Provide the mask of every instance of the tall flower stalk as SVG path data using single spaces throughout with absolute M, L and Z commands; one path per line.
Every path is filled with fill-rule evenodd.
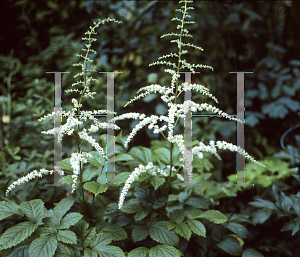
M 149 66 L 161 64 L 165 64 L 174 68 L 176 70 L 168 69 L 163 70 L 172 75 L 171 84 L 169 88 L 156 84 L 149 85 L 138 90 L 138 96 L 128 102 L 124 107 L 141 98 L 151 93 L 158 93 L 162 94 L 161 99 L 166 102 L 169 108 L 168 112 L 168 116 L 160 116 L 152 115 L 147 118 L 145 114 L 133 113 L 128 113 L 114 118 L 114 121 L 121 120 L 126 118 L 139 119 L 141 120 L 132 131 L 128 137 L 124 145 L 126 147 L 130 141 L 140 129 L 147 125 L 149 129 L 154 129 L 154 133 L 161 133 L 162 135 L 169 144 L 170 154 L 170 170 L 166 186 L 166 193 L 169 194 L 172 174 L 174 171 L 179 179 L 183 180 L 182 176 L 176 172 L 182 167 L 186 168 L 183 163 L 175 172 L 173 159 L 173 145 L 177 144 L 183 156 L 185 151 L 183 135 L 174 135 L 174 129 L 176 124 L 180 118 L 185 118 L 188 107 L 194 112 L 205 110 L 219 114 L 229 119 L 243 123 L 240 119 L 233 118 L 226 113 L 206 103 L 202 104 L 198 104 L 192 101 L 186 101 L 186 103 L 177 103 L 179 95 L 186 90 L 195 90 L 211 98 L 218 103 L 217 99 L 209 93 L 209 89 L 204 86 L 195 83 L 191 84 L 183 83 L 179 86 L 179 71 L 187 67 L 195 75 L 195 68 L 208 68 L 213 70 L 213 67 L 201 64 L 191 64 L 181 57 L 189 52 L 182 47 L 192 47 L 203 52 L 203 48 L 189 43 L 183 43 L 183 37 L 193 37 L 184 26 L 186 24 L 192 24 L 196 22 L 185 20 L 191 16 L 187 13 L 194 8 L 186 5 L 194 1 L 178 1 L 185 4 L 181 8 L 176 10 L 182 14 L 182 19 L 174 18 L 171 20 L 180 22 L 176 29 L 180 29 L 180 34 L 172 33 L 164 34 L 161 38 L 168 36 L 172 36 L 179 37 L 179 39 L 169 41 L 172 43 L 177 43 L 178 49 L 178 53 L 171 53 L 158 58 L 159 60 L 171 57 L 177 57 L 177 63 L 163 61 L 159 61 L 149 64 Z M 209 152 L 213 154 L 221 161 L 221 157 L 217 154 L 216 148 L 223 149 L 227 149 L 231 151 L 237 151 L 248 159 L 263 166 L 243 150 L 232 144 L 226 142 L 216 141 L 218 142 L 210 141 L 210 145 L 206 146 L 201 141 L 198 146 L 193 147 L 192 154 L 196 154 L 201 157 L 203 152 Z M 125 184 L 119 200 L 119 209 L 121 209 L 128 189 L 134 178 L 146 171 L 150 167 L 141 165 L 133 173 L 134 175 L 129 177 Z M 160 128 L 157 124 L 158 121 L 163 121 L 169 123 Z M 160 170 L 160 169 L 151 163 L 151 170 Z M 168 136 L 162 134 L 168 127 Z M 180 162 L 184 162 L 183 157 Z M 177 119 L 175 123 L 175 116 Z
M 130 118 L 141 120 L 133 129 L 125 141 L 124 146 L 126 147 L 139 130 L 146 126 L 156 134 L 160 133 L 169 144 L 170 157 L 169 174 L 164 171 L 150 162 L 145 166 L 141 164 L 134 170 L 127 180 L 119 198 L 119 210 L 123 205 L 125 197 L 133 181 L 141 174 L 149 170 L 153 176 L 160 175 L 158 176 L 168 177 L 165 185 L 166 193 L 168 196 L 171 183 L 171 178 L 176 175 L 179 180 L 184 181 L 182 175 L 178 173 L 181 168 L 185 168 L 183 158 L 180 159 L 181 164 L 176 171 L 173 160 L 173 155 L 174 145 L 177 144 L 183 156 L 185 151 L 183 134 L 174 135 L 174 129 L 179 118 L 185 118 L 189 107 L 193 112 L 205 110 L 216 113 L 229 119 L 243 123 L 240 119 L 233 118 L 226 113 L 213 106 L 206 103 L 198 104 L 192 101 L 187 101 L 184 103 L 177 103 L 180 94 L 188 90 L 195 90 L 202 94 L 211 98 L 218 103 L 217 99 L 213 95 L 209 93 L 209 89 L 202 85 L 185 83 L 179 84 L 179 71 L 187 67 L 194 74 L 196 68 L 208 68 L 214 70 L 211 66 L 200 64 L 191 64 L 181 57 L 189 52 L 183 47 L 191 47 L 203 51 L 201 47 L 188 43 L 183 42 L 184 37 L 193 37 L 184 27 L 185 24 L 191 24 L 195 21 L 188 21 L 188 10 L 193 10 L 186 5 L 193 1 L 178 1 L 185 4 L 180 8 L 175 11 L 182 13 L 182 19 L 174 18 L 171 20 L 181 22 L 177 27 L 181 33 L 169 33 L 160 37 L 175 36 L 179 39 L 169 41 L 172 43 L 176 43 L 178 47 L 178 53 L 173 53 L 160 57 L 159 60 L 171 57 L 177 57 L 177 63 L 163 61 L 159 61 L 149 64 L 149 66 L 163 64 L 173 67 L 174 70 L 170 69 L 163 70 L 172 75 L 171 86 L 167 87 L 156 84 L 149 85 L 138 90 L 138 96 L 126 103 L 125 107 L 135 101 L 151 93 L 160 93 L 163 101 L 167 103 L 168 107 L 168 116 L 160 115 L 162 116 L 152 115 L 149 117 L 142 113 L 127 113 L 114 118 L 106 123 L 101 123 L 92 115 L 108 113 L 104 110 L 85 111 L 81 110 L 83 98 L 90 98 L 94 99 L 95 92 L 90 92 L 89 86 L 92 81 L 98 81 L 90 76 L 96 70 L 92 68 L 87 70 L 88 64 L 94 62 L 89 57 L 89 53 L 97 53 L 91 48 L 92 42 L 97 40 L 91 36 L 96 34 L 95 29 L 109 21 L 117 23 L 122 23 L 114 19 L 108 18 L 102 21 L 95 22 L 85 34 L 87 35 L 83 40 L 88 41 L 83 49 L 84 54 L 76 55 L 83 59 L 83 62 L 73 64 L 82 68 L 80 72 L 73 77 L 81 77 L 84 79 L 72 84 L 72 86 L 83 85 L 83 89 L 69 89 L 64 92 L 76 92 L 81 95 L 79 101 L 72 99 L 73 107 L 71 111 L 67 112 L 63 111 L 57 114 L 68 118 L 66 124 L 61 126 L 59 132 L 59 141 L 64 135 L 74 136 L 78 149 L 78 153 L 72 153 L 70 160 L 73 171 L 71 172 L 73 181 L 71 194 L 75 191 L 78 178 L 80 183 L 82 196 L 84 200 L 82 173 L 82 164 L 86 163 L 88 158 L 92 158 L 91 154 L 81 151 L 81 145 L 84 140 L 88 141 L 97 151 L 102 156 L 107 159 L 103 149 L 89 134 L 97 132 L 100 128 L 105 130 L 111 122 Z M 226 142 L 216 141 L 218 142 L 211 141 L 208 146 L 200 142 L 199 145 L 192 148 L 192 155 L 197 154 L 199 158 L 203 157 L 202 152 L 209 152 L 213 154 L 221 161 L 221 157 L 217 154 L 217 148 L 222 149 L 227 149 L 234 152 L 237 151 L 251 161 L 264 166 L 257 161 L 243 150 L 232 144 Z M 13 183 L 6 191 L 6 196 L 16 186 L 28 181 L 38 176 L 40 177 L 44 174 L 53 173 L 53 170 L 49 171 L 41 168 L 40 172 L 35 171 Z M 88 117 L 93 123 L 88 130 L 84 128 L 80 132 L 80 126 Z M 55 134 L 57 127 L 43 132 L 45 134 Z M 54 116 L 54 112 L 38 120 L 41 121 Z M 158 121 L 168 123 L 160 127 L 157 124 Z M 113 128 L 117 130 L 121 128 L 114 124 Z M 74 116 L 77 110 L 79 117 Z M 168 129 L 168 134 L 164 132 Z
M 72 153 L 70 160 L 73 170 L 72 175 L 73 181 L 71 194 L 75 191 L 78 178 L 82 182 L 82 164 L 87 162 L 86 157 L 92 158 L 92 155 L 81 151 L 81 145 L 84 140 L 88 141 L 98 152 L 102 156 L 107 159 L 103 149 L 89 134 L 97 132 L 100 128 L 105 130 L 110 125 L 105 122 L 101 123 L 92 115 L 101 114 L 106 114 L 108 110 L 81 111 L 83 98 L 90 98 L 94 99 L 95 92 L 91 92 L 89 87 L 92 81 L 99 81 L 91 77 L 91 74 L 97 71 L 93 68 L 88 69 L 88 63 L 92 64 L 93 60 L 89 58 L 89 54 L 92 53 L 97 54 L 97 52 L 91 48 L 92 43 L 98 39 L 92 37 L 97 34 L 96 30 L 100 25 L 110 21 L 117 23 L 123 23 L 112 18 L 107 18 L 103 20 L 99 20 L 93 24 L 85 34 L 87 36 L 81 39 L 87 42 L 82 50 L 84 54 L 75 54 L 82 59 L 82 62 L 73 64 L 73 66 L 81 66 L 81 72 L 77 73 L 73 78 L 81 77 L 82 79 L 72 84 L 72 87 L 76 86 L 83 85 L 83 89 L 79 90 L 78 88 L 65 90 L 66 93 L 75 92 L 80 94 L 80 100 L 73 98 L 72 102 L 74 106 L 70 112 L 61 111 L 63 112 L 57 111 L 47 115 L 46 115 L 37 121 L 42 121 L 48 118 L 52 118 L 55 114 L 67 117 L 67 122 L 59 128 L 54 128 L 47 131 L 42 131 L 43 134 L 54 134 L 59 131 L 58 139 L 61 141 L 64 135 L 74 136 L 78 149 L 78 153 Z M 40 178 L 44 174 L 52 174 L 54 170 L 49 170 L 41 169 L 40 172 L 34 171 L 14 182 L 6 191 L 6 195 L 16 186 L 28 181 L 39 176 Z M 87 118 L 91 120 L 93 123 L 87 131 L 84 127 L 80 133 L 80 127 Z M 81 190 L 83 201 L 85 200 L 84 196 L 82 183 L 81 184 Z M 114 129 L 119 130 L 120 128 L 114 124 Z M 79 116 L 77 119 L 76 115 L 76 110 Z M 64 175 L 63 170 L 61 175 Z

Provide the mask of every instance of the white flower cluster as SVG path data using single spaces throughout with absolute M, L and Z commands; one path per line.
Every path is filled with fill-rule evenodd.
M 128 106 L 128 105 L 134 101 L 135 101 L 141 98 L 142 97 L 146 96 L 147 94 L 154 93 L 158 92 L 162 94 L 162 95 L 165 94 L 166 90 L 167 90 L 166 87 L 161 86 L 157 84 L 151 84 L 151 85 L 144 87 L 140 88 L 137 93 L 137 94 L 144 90 L 145 90 L 145 92 L 139 95 L 132 99 L 124 105 L 124 107 Z
M 217 99 L 211 94 L 209 93 L 209 89 L 202 85 L 196 84 L 189 84 L 186 82 L 185 82 L 180 85 L 179 85 L 178 89 L 179 93 L 177 96 L 181 95 L 180 94 L 186 90 L 195 90 L 201 93 L 201 94 L 206 95 L 211 98 L 217 103 L 219 103 Z
M 246 158 L 253 162 L 258 164 L 264 167 L 266 167 L 266 166 L 257 161 L 251 156 L 242 149 L 241 148 L 234 145 L 225 141 L 217 141 L 215 146 L 215 142 L 211 140 L 209 144 L 211 144 L 208 146 L 206 145 L 201 142 L 200 141 L 199 146 L 197 146 L 193 147 L 192 152 L 193 154 L 198 153 L 203 157 L 203 154 L 200 152 L 204 151 L 212 153 L 220 160 L 222 160 L 220 156 L 217 153 L 216 147 L 217 147 L 222 150 L 229 150 L 233 152 L 238 152 Z M 181 160 L 182 161 L 183 161 L 182 157 Z
M 182 181 L 184 181 L 184 178 L 181 176 L 183 175 L 181 175 L 177 173 L 178 174 L 176 174 L 178 179 Z
M 48 174 L 48 173 L 52 174 L 53 172 L 53 170 L 47 171 L 49 170 L 42 169 L 41 168 L 39 173 L 37 170 L 36 170 L 26 175 L 26 176 L 19 179 L 11 184 L 6 191 L 6 197 L 10 191 L 17 185 L 19 185 L 29 181 L 29 180 L 33 179 L 37 177 L 42 177 L 43 174 Z
M 87 163 L 87 160 L 83 157 L 86 156 L 87 156 L 91 158 L 94 157 L 90 154 L 86 153 L 72 153 L 72 157 L 70 158 L 70 162 L 72 166 L 73 170 L 73 176 L 72 174 L 73 181 L 71 194 L 72 193 L 76 190 L 75 189 L 76 185 L 78 176 L 80 171 L 80 161 L 84 163 Z
M 138 119 L 143 120 L 139 123 L 138 123 L 129 135 L 126 140 L 124 144 L 125 147 L 128 147 L 127 146 L 133 137 L 134 137 L 138 130 L 139 130 L 148 124 L 149 124 L 149 129 L 155 128 L 155 132 L 160 133 L 158 132 L 163 131 L 167 128 L 163 126 L 160 130 L 159 128 L 156 124 L 158 120 L 162 121 L 165 120 L 166 122 L 166 117 L 163 116 L 159 117 L 155 115 L 151 115 L 150 117 L 146 118 L 145 119 L 146 115 L 145 114 L 133 113 L 126 113 L 128 114 L 124 114 L 116 118 L 114 118 L 114 121 L 119 120 L 121 120 L 127 118 Z
M 87 141 L 92 144 L 93 148 L 94 146 L 95 148 L 99 153 L 100 154 L 106 159 L 106 156 L 104 152 L 102 147 L 97 143 L 95 139 L 90 136 L 89 137 L 85 128 L 81 131 L 83 132 L 79 132 L 78 134 L 80 138 Z
M 61 141 L 64 134 L 66 134 L 71 135 L 74 131 L 73 127 L 77 125 L 79 125 L 83 123 L 73 116 L 69 116 L 67 120 L 67 123 L 58 128 L 56 127 L 47 131 L 42 131 L 43 134 L 54 134 L 56 131 L 58 134 L 58 140 Z
M 151 161 L 145 168 L 141 163 L 136 169 L 135 167 L 135 169 L 129 177 L 126 182 L 123 189 L 121 195 L 120 193 L 119 206 L 118 204 L 120 210 L 122 208 L 125 197 L 129 189 L 135 178 L 137 178 L 140 174 L 145 172 L 148 170 L 153 170 L 155 167 Z
M 184 181 L 184 179 L 180 174 L 176 173 L 178 179 L 182 181 Z M 172 170 L 174 173 L 176 170 L 176 169 L 173 165 Z M 167 176 L 169 176 L 164 172 L 162 173 L 161 174 L 166 177 Z M 167 165 L 167 168 L 170 169 L 170 165 Z
M 158 172 L 161 176 L 168 177 L 168 174 L 159 168 L 158 169 L 155 165 L 154 167 L 152 162 L 149 162 L 147 166 L 144 166 L 141 164 L 133 171 L 125 183 L 124 187 L 120 195 L 119 202 L 118 207 L 119 205 L 119 209 L 121 209 L 123 205 L 125 198 L 126 195 L 131 185 L 135 179 L 136 177 L 137 179 L 139 175 L 146 172 L 148 170 L 152 171 L 152 175 L 156 176 Z M 177 173 L 177 178 L 181 180 L 182 181 L 184 181 L 184 179 L 181 175 Z M 173 171 L 175 171 L 175 167 L 173 165 L 172 170 Z M 170 168 L 170 164 L 166 167 Z
M 152 175 L 156 176 L 157 173 L 161 174 L 162 176 L 167 177 L 168 175 L 168 174 L 164 172 L 164 171 L 159 168 L 157 168 L 157 171 L 153 171 L 152 174 Z
M 167 125 L 162 126 L 159 130 L 159 128 L 157 124 L 156 126 L 155 124 L 153 133 L 156 134 L 160 133 L 166 130 L 167 126 Z
M 225 141 L 218 141 L 217 140 L 216 145 L 219 149 L 227 149 L 233 152 L 238 152 L 242 155 L 243 155 L 251 161 L 260 165 L 264 167 L 266 167 L 266 166 L 257 161 L 251 156 L 247 153 L 242 148 L 232 144 Z M 213 143 L 215 142 L 211 141 L 211 145 L 213 145 Z

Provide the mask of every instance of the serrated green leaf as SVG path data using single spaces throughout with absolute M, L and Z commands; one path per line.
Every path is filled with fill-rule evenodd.
M 128 257 L 146 257 L 149 252 L 149 249 L 145 247 L 139 247 L 137 248 L 136 248 L 133 250 L 129 252 Z
M 120 225 L 122 227 L 127 226 L 130 222 L 131 224 L 131 219 L 128 217 L 124 215 L 120 215 L 122 216 L 119 216 L 116 220 L 114 224 Z
M 46 236 L 52 234 L 57 234 L 57 229 L 53 227 L 44 227 L 40 228 L 41 231 L 40 236 Z
M 75 212 L 67 214 L 61 221 L 61 224 L 59 228 L 62 229 L 69 229 L 69 227 L 74 225 L 80 221 L 80 220 L 83 216 L 82 214 Z
M 22 222 L 8 229 L 1 235 L 0 240 L 0 248 L 5 249 L 10 248 L 18 244 L 28 237 L 37 229 L 38 225 L 31 222 L 32 221 L 28 221 L 26 222 Z
M 194 197 L 189 197 L 189 198 L 186 202 L 185 204 L 201 209 L 207 209 L 209 208 L 209 204 L 207 203 L 206 199 L 204 199 L 200 197 L 196 197 L 192 196 Z
M 185 192 L 181 192 L 179 195 L 179 199 L 178 197 L 179 202 L 183 203 L 185 201 L 189 198 L 190 194 L 191 193 Z
M 129 154 L 135 159 L 131 161 L 129 161 L 130 163 L 139 165 L 140 164 L 144 165 L 148 165 L 149 162 L 152 162 L 152 157 L 151 150 L 145 147 L 134 147 L 130 150 Z
M 111 224 L 106 226 L 101 229 L 101 232 L 109 234 L 111 236 L 112 240 L 117 241 L 122 240 L 127 238 L 127 234 L 125 230 L 120 226 L 115 224 Z
M 99 256 L 103 256 L 104 257 L 104 256 L 119 257 L 125 257 L 125 255 L 123 251 L 120 247 L 114 246 L 110 246 L 110 245 L 108 246 L 104 246 L 103 248 L 99 249 L 95 249 L 97 252 Z
M 205 227 L 200 221 L 196 220 L 188 220 L 187 222 L 190 227 L 192 231 L 193 232 L 198 235 L 201 236 L 206 237 L 206 229 Z
M 62 170 L 71 171 L 73 172 L 73 170 L 72 166 L 70 162 L 70 158 L 65 158 L 67 159 L 62 160 L 61 165 Z
M 180 158 L 184 157 L 183 156 L 181 152 L 177 143 L 175 144 L 174 144 L 172 156 L 173 165 L 178 166 L 179 166 L 183 163 L 180 160 Z M 198 142 L 197 145 L 199 142 L 197 139 L 195 142 L 194 140 L 192 144 L 194 147 L 194 143 L 197 142 Z
M 145 209 L 143 209 L 139 211 L 135 214 L 135 221 L 139 221 L 143 219 L 148 215 L 149 211 Z
M 187 215 L 187 218 L 191 220 L 198 218 L 199 218 L 199 216 L 204 212 L 198 209 L 193 209 L 189 211 Z
M 192 234 L 192 232 L 190 228 L 187 224 L 183 223 L 179 223 L 181 224 L 176 224 L 175 227 L 175 232 L 181 236 L 189 241 L 190 238 Z
M 240 244 L 237 239 L 234 238 L 230 236 L 225 236 L 225 237 L 221 242 L 217 244 L 218 247 L 227 253 L 234 256 L 240 256 L 242 253 L 242 248 Z
M 115 162 L 120 161 L 127 161 L 134 160 L 131 155 L 127 154 L 120 154 L 116 156 L 115 157 Z
M 145 225 L 135 225 L 133 228 L 132 233 L 132 237 L 134 241 L 135 244 L 137 241 L 141 241 L 145 239 L 146 239 L 149 234 L 148 227 Z
M 255 211 L 253 215 L 253 218 L 252 219 L 254 223 L 258 224 L 262 224 L 269 219 L 270 215 L 271 216 L 273 212 L 273 210 L 267 209 L 262 209 Z
M 106 171 L 105 173 L 100 174 L 100 176 L 98 176 L 97 181 L 99 183 L 102 185 L 106 184 L 106 173 L 107 175 Z
M 36 200 L 26 201 L 22 202 L 19 207 L 25 214 L 33 223 L 39 223 L 41 220 L 46 209 L 45 210 L 44 202 L 40 199 L 34 199 Z
M 104 233 L 101 232 L 101 233 L 96 234 L 93 238 L 90 244 L 90 247 L 94 249 L 101 249 L 101 247 L 103 247 L 111 243 L 112 241 L 113 240 L 111 235 Z
M 100 183 L 99 183 L 95 181 L 90 181 L 92 182 L 87 182 L 84 184 L 84 188 L 95 194 L 95 198 L 98 194 L 100 194 L 106 191 L 109 188 L 106 186 L 100 186 Z
M 156 256 L 163 257 L 179 257 L 181 256 L 180 251 L 175 248 L 175 247 L 167 245 L 158 245 L 156 246 L 151 248 L 149 252 L 149 257 L 158 257 Z
M 255 250 L 250 248 L 249 248 L 247 249 L 243 252 L 242 257 L 263 257 L 265 256 Z
M 159 149 L 155 149 L 154 152 L 160 160 L 162 160 L 165 164 L 170 165 L 170 150 L 166 148 L 157 148 Z
M 171 220 L 168 220 L 167 223 L 167 229 L 169 230 L 173 230 L 171 229 L 175 228 L 176 223 Z
M 249 216 L 244 214 L 234 214 L 230 217 L 230 221 L 233 222 L 241 223 L 242 222 L 251 223 L 249 224 L 255 225 L 255 223 L 249 219 Z
M 77 240 L 76 235 L 73 231 L 69 230 L 59 230 L 57 236 L 57 240 L 68 244 L 77 244 Z
M 73 205 L 75 201 L 75 197 L 69 197 L 61 200 L 53 209 L 54 213 L 58 214 L 59 222 L 62 218 Z
M 44 226 L 51 227 L 56 228 L 54 229 L 59 229 L 60 223 L 59 219 L 58 218 L 58 214 L 55 214 L 55 217 L 50 217 L 49 214 L 47 214 L 51 211 L 53 212 L 53 210 L 50 210 L 46 215 L 48 215 L 47 217 L 43 218 L 43 222 Z
M 122 210 L 122 212 L 129 214 L 135 213 L 139 211 L 142 208 L 140 204 L 134 203 L 130 203 L 132 204 L 127 204 L 123 206 L 121 210 Z
M 83 182 L 90 181 L 93 177 L 97 175 L 98 167 L 89 167 L 83 171 L 83 180 L 82 180 Z
M 85 248 L 84 251 L 84 256 L 82 257 L 98 257 L 97 251 L 87 248 Z
M 21 214 L 23 216 L 22 212 L 19 210 L 19 206 L 16 203 L 12 202 L 1 201 L 0 204 L 0 220 L 4 220 L 3 219 L 15 214 Z
M 16 249 L 10 254 L 6 257 L 29 257 L 28 253 L 29 249 L 29 245 L 23 245 L 25 246 L 21 246 Z
M 245 239 L 246 238 L 247 238 L 249 233 L 246 227 L 240 224 L 234 222 L 230 222 L 224 226 L 233 232 L 240 237 Z
M 175 194 L 169 194 L 168 197 L 168 202 L 173 201 L 178 201 L 179 195 Z
M 150 226 L 149 230 L 149 234 L 152 239 L 160 243 L 165 244 L 171 245 L 175 245 L 179 242 L 179 238 L 177 234 L 173 231 L 169 231 L 167 228 L 167 221 L 160 221 Z
M 120 184 L 125 183 L 127 179 L 128 179 L 131 174 L 131 172 L 123 172 L 118 174 L 117 174 L 115 178 L 115 182 L 116 184 Z
M 171 219 L 172 220 L 176 223 L 178 224 L 183 222 L 184 218 L 184 211 L 180 209 L 176 209 L 172 211 L 169 215 Z
M 209 210 L 204 212 L 198 217 L 200 218 L 204 218 L 213 222 L 216 224 L 220 224 L 227 221 L 228 219 L 224 214 L 217 210 Z
M 55 253 L 55 257 L 80 257 L 81 255 L 79 249 L 76 248 L 76 246 L 68 244 L 63 243 L 58 241 L 58 245 L 57 249 Z
M 92 165 L 97 167 L 101 166 L 105 166 L 106 164 L 106 160 L 103 156 L 98 153 L 98 151 L 93 151 L 88 153 L 93 156 L 93 158 L 85 157 L 84 158 L 88 160 L 88 162 L 92 164 Z
M 58 181 L 61 182 L 63 184 L 73 184 L 73 180 L 72 175 L 66 175 L 62 177 L 61 180 Z
M 157 190 L 157 188 L 165 183 L 165 178 L 163 177 L 158 176 L 156 175 L 157 176 L 152 176 L 150 179 L 150 183 L 151 183 L 153 187 L 154 185 L 155 190 Z
M 96 234 L 96 230 L 95 227 L 91 228 L 89 228 L 89 224 L 86 221 L 82 220 L 76 224 L 73 228 L 73 230 L 76 234 L 77 236 L 80 240 L 83 247 L 88 247 L 90 244 L 93 238 Z
M 29 249 L 29 256 L 32 257 L 50 257 L 54 256 L 56 250 L 58 245 L 58 242 L 55 236 L 45 236 L 36 239 L 31 242 Z

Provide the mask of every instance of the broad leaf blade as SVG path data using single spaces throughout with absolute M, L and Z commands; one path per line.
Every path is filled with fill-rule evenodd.
M 135 243 L 139 241 L 143 241 L 142 240 L 146 239 L 149 233 L 148 229 L 146 225 L 135 225 L 132 231 L 132 239 L 134 240 L 134 244 Z
M 215 210 L 209 210 L 205 212 L 203 212 L 200 216 L 199 214 L 199 218 L 204 218 L 213 222 L 216 224 L 220 224 L 227 221 L 228 219 L 224 214 L 219 211 Z
M 109 188 L 106 186 L 101 186 L 100 183 L 99 183 L 95 181 L 90 181 L 92 182 L 87 182 L 84 184 L 84 188 L 87 190 L 88 190 L 94 194 L 95 194 L 95 198 L 98 194 L 100 194 L 106 191 Z
M 16 249 L 10 254 L 6 257 L 29 257 L 28 253 L 29 249 L 29 245 L 23 245 L 25 246 L 21 246 Z
M 0 245 L 1 249 L 7 249 L 18 244 L 27 238 L 35 231 L 39 224 L 35 224 L 30 221 L 26 221 L 28 222 L 23 222 L 13 226 L 5 231 L 0 238 Z
M 40 199 L 34 199 L 36 200 L 26 201 L 21 203 L 19 207 L 32 222 L 37 223 L 41 220 L 45 211 L 44 202 Z
M 29 248 L 29 256 L 32 257 L 53 257 L 57 248 L 58 244 L 58 242 L 55 236 L 46 236 L 35 239 L 33 242 L 32 242 Z
M 158 256 L 163 257 L 179 257 L 181 256 L 180 251 L 175 248 L 175 247 L 167 245 L 158 245 L 156 246 L 151 248 L 149 252 L 149 257 L 154 257 Z
M 11 202 L 1 201 L 0 204 L 0 220 L 2 220 L 12 215 L 17 214 L 21 214 L 23 213 L 19 210 L 19 206 L 15 203 Z
M 167 228 L 167 221 L 159 221 L 152 225 L 149 230 L 149 234 L 152 239 L 160 243 L 165 244 L 172 245 L 176 245 L 179 241 L 179 236 L 173 231 L 169 231 Z
M 175 226 L 175 230 L 177 234 L 178 234 L 184 238 L 189 241 L 192 234 L 192 232 L 190 228 L 187 224 L 183 223 L 179 223 L 181 224 L 176 224 Z
M 61 200 L 53 209 L 54 212 L 59 215 L 59 220 L 63 219 L 62 218 L 73 205 L 75 201 L 75 198 L 73 197 L 69 197 Z
M 217 244 L 218 247 L 227 253 L 234 256 L 240 256 L 242 253 L 242 248 L 240 244 L 237 239 L 234 238 L 230 236 L 225 236 L 225 237 L 221 242 Z
M 57 235 L 57 240 L 68 244 L 77 244 L 77 240 L 76 236 L 74 232 L 69 230 L 60 230 Z
M 72 212 L 72 213 L 67 214 L 61 221 L 60 229 L 69 229 L 69 227 L 74 225 L 80 221 L 83 216 L 82 214 L 76 212 Z
M 194 233 L 200 236 L 206 237 L 206 229 L 205 227 L 200 221 L 196 220 L 188 220 L 187 222 L 191 229 Z
M 146 257 L 149 252 L 149 249 L 145 247 L 139 247 L 137 248 L 136 248 L 133 250 L 129 252 L 128 257 Z

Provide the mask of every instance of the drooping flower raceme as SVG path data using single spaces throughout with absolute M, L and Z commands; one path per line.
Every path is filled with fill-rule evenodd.
M 53 170 L 40 169 L 40 172 L 39 172 L 36 170 L 19 179 L 11 184 L 6 191 L 6 197 L 10 191 L 14 188 L 15 188 L 16 185 L 20 185 L 28 181 L 37 177 L 42 177 L 43 174 L 47 175 L 48 174 L 52 174 L 53 172 Z
M 162 98 L 166 103 L 167 101 L 169 107 L 168 112 L 168 117 L 163 115 L 159 116 L 153 115 L 146 117 L 145 114 L 133 113 L 128 113 L 114 118 L 114 121 L 118 120 L 122 120 L 126 118 L 139 119 L 141 120 L 132 131 L 125 142 L 124 144 L 125 148 L 137 132 L 137 131 L 148 124 L 149 129 L 154 129 L 154 133 L 159 133 L 165 131 L 168 127 L 168 135 L 167 139 L 169 142 L 178 144 L 180 150 L 183 156 L 186 150 L 183 135 L 174 135 L 173 133 L 174 129 L 175 117 L 180 118 L 186 118 L 187 109 L 191 108 L 193 112 L 205 110 L 211 112 L 221 115 L 225 118 L 243 123 L 243 121 L 230 116 L 226 113 L 211 105 L 206 103 L 198 104 L 192 101 L 188 102 L 188 104 L 176 104 L 172 103 L 166 93 L 172 92 L 171 90 L 157 85 L 152 85 L 141 89 L 139 91 L 146 88 L 148 89 L 144 95 L 158 91 L 161 93 L 163 92 L 166 94 Z M 222 159 L 217 152 L 216 147 L 220 149 L 227 149 L 231 151 L 237 151 L 253 162 L 257 163 L 260 165 L 264 166 L 244 151 L 236 146 L 226 142 L 217 141 L 215 146 L 214 141 L 210 141 L 210 145 L 206 145 L 200 142 L 199 145 L 192 148 L 192 154 L 197 154 L 199 158 L 203 158 L 202 152 L 209 152 L 215 155 L 220 160 Z M 125 184 L 125 188 L 120 197 L 120 203 L 123 203 L 126 194 L 135 175 L 129 177 Z M 208 93 L 208 89 L 201 85 L 194 84 L 189 87 L 202 92 L 203 92 L 217 102 L 217 99 Z M 156 123 L 159 121 L 164 121 L 168 123 L 160 128 Z M 132 174 L 139 174 L 145 170 L 137 168 Z M 184 83 L 178 88 L 183 90 L 183 88 L 188 84 Z M 177 179 L 184 180 L 180 174 L 177 174 Z M 187 163 L 190 163 L 181 158 L 180 161 Z M 184 164 L 184 169 L 191 170 Z M 141 97 L 142 94 L 133 99 L 135 100 Z M 189 174 L 190 182 L 192 178 L 192 174 Z M 174 72 L 173 77 L 176 75 Z M 154 176 L 157 173 L 153 173 Z M 122 204 L 118 205 L 122 207 Z
M 120 195 L 119 202 L 119 209 L 121 209 L 122 208 L 125 197 L 131 185 L 135 179 L 136 178 L 141 174 L 147 171 L 147 170 L 151 170 L 155 168 L 155 167 L 152 162 L 149 162 L 147 166 L 146 167 L 141 164 L 136 168 L 135 169 L 131 174 L 127 180 Z
M 81 72 L 77 73 L 74 78 L 81 76 L 84 80 L 77 80 L 72 86 L 80 85 L 84 86 L 83 90 L 75 89 L 69 89 L 64 92 L 76 92 L 82 94 L 79 102 L 75 99 L 71 99 L 74 106 L 71 111 L 68 112 L 55 110 L 57 111 L 46 115 L 37 121 L 41 121 L 54 116 L 68 117 L 66 124 L 62 125 L 58 128 L 54 128 L 47 131 L 41 131 L 45 134 L 58 134 L 58 141 L 61 141 L 64 135 L 73 135 L 75 130 L 74 127 L 77 125 L 79 131 L 79 126 L 88 118 L 94 122 L 88 130 L 83 130 L 82 132 L 78 132 L 79 137 L 84 140 L 90 142 L 103 157 L 106 158 L 104 154 L 103 150 L 95 140 L 87 134 L 97 132 L 99 128 L 106 129 L 110 127 L 111 123 L 101 123 L 91 114 L 106 114 L 110 111 L 104 110 L 94 110 L 93 112 L 87 111 L 81 111 L 81 115 L 77 118 L 75 114 L 76 113 L 80 114 L 80 109 L 82 106 L 81 99 L 90 97 L 93 99 L 96 92 L 90 92 L 89 86 L 91 81 L 99 81 L 85 74 L 88 69 L 92 73 L 96 71 L 94 68 L 87 69 L 87 64 L 94 62 L 89 57 L 90 52 L 97 54 L 95 50 L 91 49 L 91 43 L 97 40 L 91 36 L 98 33 L 95 31 L 100 25 L 110 21 L 117 23 L 123 23 L 112 18 L 107 18 L 94 23 L 94 27 L 90 26 L 90 30 L 84 34 L 88 36 L 82 39 L 89 41 L 82 50 L 85 56 L 76 54 L 77 57 L 83 58 L 83 62 L 73 64 L 73 66 L 81 66 Z M 80 162 L 86 163 L 88 161 L 83 157 L 89 155 L 80 151 L 80 145 L 79 147 L 79 153 L 73 154 L 70 160 L 73 168 L 73 173 L 72 177 L 73 179 L 72 192 L 74 191 L 80 168 Z M 16 186 L 37 176 L 42 176 L 42 174 L 47 174 L 46 170 L 42 169 L 40 173 L 36 171 L 33 172 L 15 182 L 8 188 L 7 193 Z M 115 130 L 120 128 L 114 124 L 112 125 Z M 62 176 L 64 173 L 59 168 L 58 170 Z M 79 142 L 77 142 L 79 146 Z
M 72 153 L 72 157 L 70 158 L 70 162 L 72 166 L 73 170 L 73 176 L 72 174 L 73 181 L 71 194 L 72 193 L 76 190 L 75 189 L 76 185 L 78 176 L 79 175 L 80 167 L 80 162 L 87 163 L 87 161 L 84 157 L 84 156 L 92 158 L 93 156 L 91 154 L 85 153 L 81 152 L 83 153 Z

